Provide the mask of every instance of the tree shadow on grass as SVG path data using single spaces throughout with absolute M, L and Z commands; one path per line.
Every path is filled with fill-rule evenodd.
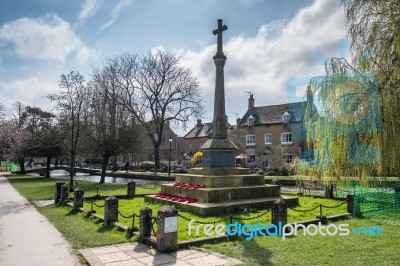
M 50 177 L 34 176 L 27 176 L 19 177 L 7 176 L 8 181 L 11 183 L 31 183 L 45 181 L 52 182 L 50 181 L 54 182 L 54 179 L 48 178 Z
M 257 265 L 265 265 L 263 266 L 273 265 L 272 261 L 271 263 L 272 252 L 268 249 L 259 245 L 254 239 L 248 241 L 244 238 L 242 237 L 236 240 L 238 244 L 242 245 L 243 249 L 243 252 L 246 257 L 251 257 Z M 257 237 L 263 237 L 261 236 L 254 236 Z
M 75 215 L 81 213 L 81 211 L 72 209 L 71 209 L 64 215 L 66 216 L 70 216 Z

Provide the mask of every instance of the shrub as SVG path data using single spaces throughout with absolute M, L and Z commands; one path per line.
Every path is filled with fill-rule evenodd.
M 280 172 L 282 176 L 288 176 L 289 174 L 289 173 L 288 169 L 284 166 L 283 166 Z
M 199 151 L 195 153 L 191 159 L 191 163 L 195 166 L 198 165 L 202 163 L 202 156 L 203 156 L 202 152 Z

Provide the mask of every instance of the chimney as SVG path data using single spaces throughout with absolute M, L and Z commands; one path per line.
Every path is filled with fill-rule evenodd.
M 254 103 L 255 103 L 253 96 L 252 92 L 251 94 L 250 92 L 250 96 L 248 100 L 248 109 L 250 109 L 254 107 Z
M 196 126 L 199 127 L 202 125 L 202 120 L 201 119 L 197 119 L 197 123 Z
M 308 102 L 313 100 L 313 95 L 311 87 L 311 85 L 308 85 L 306 91 L 307 102 Z
M 236 124 L 239 125 L 239 124 L 241 120 L 242 119 L 238 117 L 236 120 Z

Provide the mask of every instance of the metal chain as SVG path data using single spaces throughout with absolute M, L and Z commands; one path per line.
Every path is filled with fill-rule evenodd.
M 93 203 L 96 207 L 103 208 L 105 206 L 105 202 L 103 205 L 97 205 L 95 200 L 94 199 Z
M 289 207 L 288 208 L 288 209 L 298 212 L 303 212 L 303 213 L 312 211 L 320 207 L 319 205 L 315 207 L 307 210 L 301 210 Z
M 267 214 L 272 208 L 270 210 L 269 208 L 266 212 L 262 213 L 259 215 L 252 217 L 250 217 L 244 218 L 231 216 L 232 219 L 239 220 L 247 221 L 248 220 L 252 220 L 260 217 Z
M 132 215 L 128 216 L 125 216 L 123 213 L 122 214 L 118 208 L 117 209 L 118 214 L 122 216 L 124 218 L 129 219 L 134 217 L 135 216 L 134 212 Z M 137 218 L 137 215 L 136 216 Z
M 336 208 L 341 206 L 347 203 L 347 200 L 337 205 L 333 206 L 328 206 L 321 204 L 322 207 L 329 208 Z
M 144 186 L 139 184 L 136 184 L 137 187 L 140 187 L 144 189 L 152 190 L 155 188 L 153 187 L 154 188 Z M 159 187 L 159 185 L 156 186 Z
M 87 203 L 91 203 L 92 201 L 92 199 L 88 200 L 84 197 L 83 196 L 83 200 Z

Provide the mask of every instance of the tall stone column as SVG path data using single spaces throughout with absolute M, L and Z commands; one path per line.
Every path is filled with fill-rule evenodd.
M 203 168 L 233 168 L 237 165 L 235 159 L 237 147 L 227 138 L 227 132 L 225 106 L 224 77 L 224 66 L 227 59 L 223 52 L 222 43 L 222 32 L 227 30 L 227 26 L 222 24 L 222 20 L 218 18 L 218 28 L 212 32 L 217 36 L 217 52 L 213 58 L 216 69 L 215 88 L 214 109 L 212 133 L 212 138 L 206 141 L 206 142 L 202 147 L 203 157 L 202 164 Z
M 224 66 L 226 61 L 226 57 L 224 55 L 220 56 L 216 56 L 213 57 L 216 68 L 215 90 L 214 107 L 213 129 L 212 132 L 212 139 L 227 139 L 227 133 L 225 107 L 224 79 Z

